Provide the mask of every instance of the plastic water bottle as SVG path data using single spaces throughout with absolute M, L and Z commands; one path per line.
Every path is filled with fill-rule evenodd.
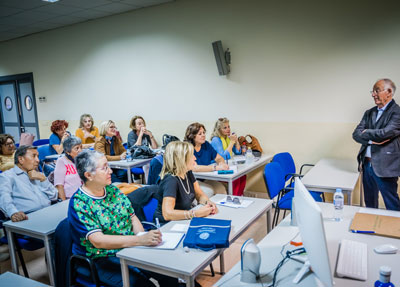
M 247 147 L 245 143 L 243 143 L 242 148 L 242 154 L 245 155 L 246 155 Z
M 395 285 L 394 284 L 390 282 L 391 270 L 391 268 L 387 266 L 381 266 L 379 272 L 379 280 L 376 281 L 374 285 L 376 287 L 395 287 Z
M 342 191 L 339 187 L 334 194 L 333 196 L 334 208 L 334 217 L 335 221 L 341 221 L 343 216 L 344 198 L 344 196 Z
M 128 148 L 126 152 L 126 160 L 129 161 L 127 162 L 132 161 L 132 157 L 131 150 Z
M 251 164 L 253 162 L 254 156 L 253 156 L 251 148 L 248 148 L 245 155 L 246 160 L 246 164 Z

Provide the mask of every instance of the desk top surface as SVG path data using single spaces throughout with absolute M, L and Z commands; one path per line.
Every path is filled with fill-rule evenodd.
M 20 275 L 15 274 L 11 272 L 7 272 L 0 275 L 0 284 L 1 286 L 30 287 L 41 287 L 50 286 L 44 284 L 22 276 Z
M 359 172 L 357 170 L 357 160 L 339 159 L 324 158 L 319 160 L 315 166 L 311 168 L 307 174 L 301 179 L 304 185 L 308 188 L 315 188 L 330 189 L 335 190 L 336 188 L 340 188 L 346 191 L 352 191 L 356 184 L 359 176 Z
M 140 166 L 144 165 L 148 163 L 153 159 L 151 158 L 147 159 L 132 159 L 132 161 L 127 161 L 126 159 L 117 161 L 108 161 L 109 166 L 113 168 L 113 167 L 117 167 L 130 168 L 136 166 Z
M 263 165 L 264 165 L 272 159 L 272 155 L 263 154 L 262 156 L 258 158 L 254 158 L 253 162 L 249 164 L 245 163 L 246 164 L 238 164 L 233 166 L 237 166 L 237 171 L 232 174 L 219 174 L 216 172 L 194 172 L 194 174 L 196 178 L 205 179 L 209 179 L 213 180 L 217 179 L 224 180 L 236 178 L 248 173 L 257 168 Z M 230 159 L 229 162 L 229 166 L 233 165 L 232 161 Z
M 336 222 L 331 219 L 333 216 L 333 208 L 332 204 L 324 203 L 319 203 L 323 212 L 325 230 L 332 274 L 334 274 L 334 281 L 336 286 L 345 287 L 372 286 L 379 276 L 379 267 L 386 264 L 392 268 L 392 274 L 391 281 L 395 283 L 400 282 L 400 253 L 387 255 L 377 254 L 372 250 L 377 246 L 383 244 L 392 244 L 400 247 L 400 241 L 397 239 L 367 234 L 356 234 L 349 231 L 350 224 L 354 215 L 360 207 L 350 206 L 344 206 L 344 220 L 340 222 Z M 367 243 L 368 247 L 368 281 L 362 281 L 340 278 L 335 276 L 336 263 L 339 247 L 339 243 L 341 239 L 347 239 Z M 290 214 L 263 239 L 258 244 L 261 250 L 261 274 L 264 274 L 274 269 L 282 258 L 280 254 L 282 246 L 294 238 L 298 232 L 298 227 L 290 225 Z M 292 280 L 303 265 L 290 259 L 282 268 L 278 274 L 277 286 L 294 286 Z M 240 282 L 240 275 L 236 275 L 240 270 L 240 264 L 236 264 L 229 272 L 216 283 L 216 286 L 261 286 L 261 284 L 245 284 Z M 300 287 L 305 286 L 309 287 L 318 286 L 314 274 L 310 273 L 296 286 Z M 268 275 L 263 279 L 264 285 L 272 280 L 272 276 Z
M 186 275 L 192 275 L 196 273 L 203 264 L 216 256 L 218 250 L 212 250 L 207 252 L 196 249 L 191 249 L 188 253 L 184 252 L 182 241 L 175 250 L 148 249 L 140 248 L 126 248 L 117 253 L 118 257 L 143 264 L 147 264 L 162 269 L 180 273 Z M 241 208 L 237 209 L 228 207 L 218 206 L 219 213 L 209 218 L 228 219 L 232 220 L 232 225 L 230 237 L 230 242 L 232 242 L 254 221 L 267 210 L 272 207 L 272 201 L 266 199 L 248 198 L 254 201 L 248 208 Z M 161 230 L 165 232 L 170 230 L 176 224 L 183 224 L 190 225 L 188 220 L 170 222 L 163 226 Z M 222 199 L 225 195 L 219 195 L 214 196 L 211 200 L 216 201 Z
M 17 222 L 8 221 L 3 224 L 14 231 L 19 230 L 41 235 L 46 235 L 50 234 L 54 232 L 57 226 L 63 219 L 67 217 L 69 199 L 61 202 L 28 214 L 28 220 Z

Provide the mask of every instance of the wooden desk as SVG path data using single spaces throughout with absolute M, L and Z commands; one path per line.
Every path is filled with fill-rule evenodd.
M 301 180 L 306 187 L 313 191 L 334 193 L 337 188 L 341 188 L 343 192 L 347 194 L 347 204 L 351 206 L 351 196 L 358 179 L 359 173 L 357 170 L 357 160 L 323 158 L 317 162 L 317 163 Z
M 13 273 L 19 274 L 16 254 L 14 242 L 14 238 L 15 234 L 20 234 L 43 240 L 45 247 L 48 272 L 51 285 L 55 286 L 55 281 L 54 264 L 51 249 L 51 239 L 57 226 L 67 215 L 69 200 L 64 201 L 39 210 L 28 214 L 28 220 L 17 222 L 8 221 L 3 224 L 6 229 L 8 242 L 9 246 L 12 269 Z
M 186 279 L 186 286 L 194 286 L 194 278 L 218 256 L 223 254 L 224 249 L 217 249 L 205 252 L 197 249 L 190 249 L 189 253 L 184 252 L 182 241 L 179 246 L 174 250 L 145 249 L 143 248 L 125 248 L 116 254 L 120 258 L 123 278 L 123 286 L 129 286 L 129 280 L 128 265 L 130 265 L 147 270 L 174 277 Z M 270 230 L 270 213 L 272 206 L 272 201 L 267 199 L 247 198 L 254 201 L 248 208 L 241 208 L 237 209 L 222 206 L 218 206 L 219 213 L 209 218 L 228 219 L 232 220 L 232 227 L 229 240 L 232 244 L 252 223 L 265 213 L 267 213 L 267 229 Z M 169 231 L 176 223 L 189 225 L 189 221 L 178 221 L 170 222 L 162 227 L 161 231 Z M 225 197 L 227 195 L 218 194 L 210 199 L 216 201 Z M 223 257 L 221 257 L 221 271 L 224 272 L 224 266 Z
M 218 174 L 215 172 L 194 172 L 196 179 L 204 179 L 211 180 L 215 181 L 228 182 L 228 194 L 232 194 L 233 188 L 233 181 L 239 178 L 244 175 L 245 175 L 258 168 L 267 164 L 272 159 L 272 155 L 267 155 L 263 154 L 260 158 L 255 158 L 251 164 L 244 163 L 246 164 L 240 164 L 236 165 L 237 167 L 237 172 L 230 174 Z
M 345 287 L 357 287 L 374 286 L 374 282 L 379 278 L 379 267 L 386 264 L 392 268 L 392 273 L 391 280 L 396 286 L 400 281 L 400 254 L 377 254 L 372 250 L 377 246 L 383 244 L 391 244 L 399 246 L 399 240 L 391 238 L 367 234 L 358 234 L 348 231 L 354 214 L 361 208 L 354 206 L 344 206 L 343 221 L 337 222 L 332 220 L 333 212 L 333 208 L 332 204 L 326 203 L 318 203 L 322 209 L 330 263 L 336 286 Z M 337 256 L 341 239 L 347 239 L 367 243 L 368 247 L 368 277 L 367 281 L 361 281 L 336 277 L 335 276 Z M 282 258 L 280 253 L 282 246 L 294 238 L 298 232 L 298 227 L 290 225 L 290 214 L 285 219 L 264 238 L 258 244 L 261 251 L 261 266 L 260 271 L 261 275 L 265 274 L 275 268 Z M 289 286 L 310 287 L 317 286 L 314 273 L 308 273 L 298 285 L 293 284 L 292 281 L 302 266 L 302 263 L 290 259 L 278 272 L 277 282 L 277 286 Z M 240 261 L 224 276 L 217 282 L 215 286 L 261 286 L 261 284 L 247 284 L 240 282 Z M 263 284 L 265 286 L 272 281 L 273 271 L 267 276 L 263 277 Z M 298 247 L 287 247 L 287 249 L 294 249 Z M 390 211 L 399 215 L 400 212 Z

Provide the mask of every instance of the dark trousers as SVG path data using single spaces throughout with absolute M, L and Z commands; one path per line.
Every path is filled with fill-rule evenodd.
M 112 182 L 128 182 L 127 173 L 127 171 L 123 169 L 112 169 L 113 173 L 111 174 L 111 178 Z
M 400 211 L 400 200 L 397 191 L 398 183 L 397 185 L 398 177 L 378 177 L 375 173 L 372 167 L 371 162 L 365 161 L 363 165 L 363 177 L 364 197 L 365 203 L 367 207 L 378 208 L 378 195 L 380 190 L 386 207 L 386 209 Z
M 94 265 L 95 263 L 98 272 L 99 280 L 107 286 L 123 286 L 123 282 L 122 278 L 121 267 L 119 258 L 115 257 L 107 257 L 103 258 L 99 258 L 94 260 Z M 148 279 L 152 278 L 156 279 L 161 287 L 166 286 L 178 286 L 178 279 L 152 272 L 139 269 L 132 266 L 127 267 L 129 270 L 130 286 L 151 287 L 155 287 L 155 285 Z

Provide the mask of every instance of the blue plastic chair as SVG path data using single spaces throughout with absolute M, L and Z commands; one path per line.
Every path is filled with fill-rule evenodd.
M 302 174 L 304 166 L 305 167 L 311 167 L 315 165 L 311 164 L 303 164 L 300 169 L 300 172 L 297 174 L 294 160 L 290 153 L 286 152 L 282 152 L 284 153 L 279 153 L 273 156 L 272 162 L 276 162 L 280 164 L 284 172 L 285 176 L 285 182 L 290 181 L 288 185 L 285 187 L 289 187 L 293 188 L 294 186 L 294 177 L 301 177 L 305 176 Z M 323 201 L 325 201 L 324 194 L 325 193 L 320 193 L 322 196 Z
M 283 209 L 285 217 L 286 210 L 291 210 L 292 204 L 292 200 L 294 196 L 294 187 L 285 187 L 286 180 L 284 171 L 279 163 L 275 162 L 271 162 L 265 166 L 263 175 L 266 186 L 271 200 L 275 200 L 274 204 L 275 210 L 273 219 L 272 226 L 276 226 L 278 222 L 280 210 Z M 315 200 L 319 202 L 323 202 L 322 201 L 320 193 L 310 191 L 310 193 Z
M 41 139 L 34 141 L 32 145 L 35 146 L 40 146 L 44 145 L 49 144 L 49 139 Z
M 38 146 L 37 150 L 38 150 L 39 155 L 39 159 L 42 163 L 45 160 L 46 156 L 51 155 L 50 150 L 50 148 L 48 144 L 44 145 Z

